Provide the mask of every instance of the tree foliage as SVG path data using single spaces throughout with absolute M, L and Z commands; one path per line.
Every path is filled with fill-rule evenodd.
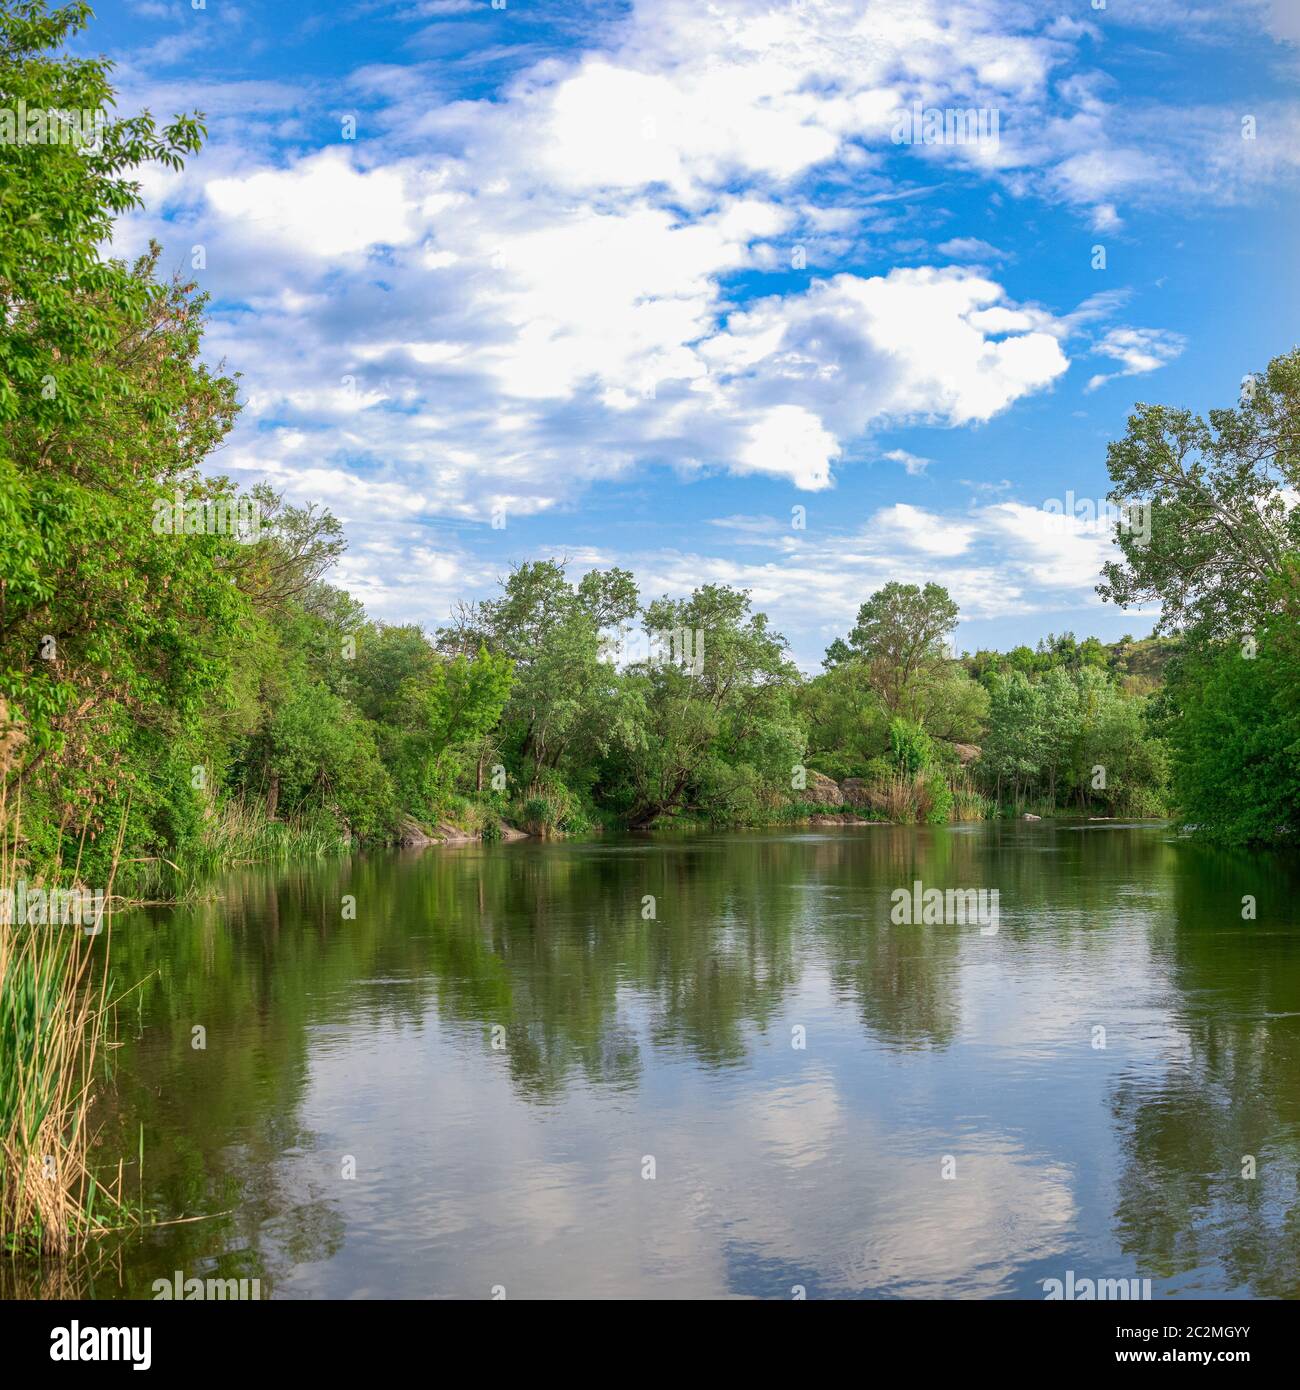
M 1290 839 L 1300 832 L 1300 741 L 1295 720 L 1300 624 L 1300 514 L 1300 349 L 1275 357 L 1264 373 L 1245 378 L 1238 405 L 1209 412 L 1208 422 L 1188 411 L 1143 404 L 1131 416 L 1126 437 L 1109 448 L 1108 462 L 1116 500 L 1146 500 L 1152 509 L 1149 545 L 1135 532 L 1117 536 L 1124 558 L 1107 566 L 1101 594 L 1122 605 L 1159 602 L 1162 629 L 1178 637 L 1166 687 L 1157 699 L 1162 729 L 1170 747 L 1175 800 L 1186 819 L 1213 836 L 1238 843 Z
M 1203 640 L 1239 637 L 1272 615 L 1288 611 L 1293 621 L 1299 616 L 1294 558 L 1300 549 L 1300 513 L 1293 500 L 1300 487 L 1300 348 L 1274 359 L 1263 374 L 1246 378 L 1238 406 L 1210 411 L 1208 422 L 1188 410 L 1141 404 L 1129 419 L 1126 436 L 1107 448 L 1112 500 L 1121 505 L 1149 505 L 1151 527 L 1119 525 L 1115 536 L 1124 559 L 1106 564 L 1100 594 L 1123 607 L 1155 601 L 1161 605 L 1160 628 Z

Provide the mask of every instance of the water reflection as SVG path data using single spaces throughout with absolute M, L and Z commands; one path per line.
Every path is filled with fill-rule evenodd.
M 1160 918 L 1153 937 L 1174 992 L 1161 1072 L 1156 1079 L 1125 1075 L 1116 1086 L 1112 1109 L 1124 1159 L 1115 1219 L 1118 1239 L 1143 1267 L 1179 1288 L 1203 1294 L 1226 1287 L 1257 1297 L 1300 1297 L 1300 937 L 1295 928 L 1295 880 L 1278 862 L 1238 853 L 1199 850 L 1183 856 L 1189 872 L 1173 878 L 1171 909 Z M 1243 896 L 1254 897 L 1256 920 L 1243 920 Z
M 1013 824 L 654 837 L 588 844 L 472 846 L 231 875 L 219 901 L 118 919 L 111 952 L 120 985 L 142 982 L 122 1006 L 114 1085 L 100 1102 L 101 1152 L 134 1154 L 144 1124 L 145 1168 L 127 1175 L 166 1216 L 206 1216 L 97 1253 L 98 1267 L 58 1278 L 96 1296 L 149 1296 L 151 1281 L 173 1275 L 259 1278 L 270 1296 L 483 1296 L 504 1284 L 510 1297 L 643 1295 L 880 1296 L 1041 1297 L 1040 1280 L 1065 1274 L 1152 1278 L 1158 1296 L 1173 1291 L 1296 1295 L 1300 997 L 1293 870 L 1276 857 L 1210 854 L 1158 828 Z M 890 925 L 890 892 L 920 879 L 928 886 L 999 889 L 1000 928 Z M 52 1274 L 14 1268 L 0 1275 L 0 1295 L 41 1295 Z M 1257 898 L 1258 920 L 1241 920 L 1242 894 Z M 1240 1178 L 1247 1153 L 1259 1176 Z

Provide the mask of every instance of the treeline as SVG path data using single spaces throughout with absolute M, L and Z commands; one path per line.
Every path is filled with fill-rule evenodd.
M 1160 813 L 1167 755 L 1151 724 L 1149 695 L 1125 691 L 1117 648 L 1098 648 L 1099 661 L 1074 661 L 1071 641 L 1040 645 L 1031 671 L 1017 654 L 954 658 L 946 647 L 958 613 L 941 586 L 888 585 L 863 603 L 855 629 L 829 650 L 824 672 L 806 679 L 746 593 L 718 584 L 643 604 L 632 575 L 618 568 L 571 577 L 555 559 L 521 563 L 501 583 L 499 597 L 463 606 L 447 626 L 379 625 L 317 573 L 341 545 L 332 519 L 256 493 L 267 520 L 255 543 L 204 534 L 160 536 L 139 524 L 152 494 L 144 475 L 132 509 L 130 489 L 76 498 L 82 510 L 138 526 L 130 544 L 98 547 L 98 563 L 72 569 L 27 613 L 5 674 L 11 803 L 22 796 L 23 856 L 36 867 L 73 866 L 86 879 L 115 852 L 134 882 L 245 857 L 458 831 L 493 839 L 512 826 L 540 836 L 687 819 L 744 825 L 827 813 L 936 822 L 1028 808 L 1076 807 L 1100 814 Z M 118 617 L 106 629 L 94 614 L 112 606 Z

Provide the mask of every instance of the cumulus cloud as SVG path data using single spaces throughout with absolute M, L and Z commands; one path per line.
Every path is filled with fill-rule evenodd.
M 810 405 L 844 434 L 857 434 L 873 422 L 925 419 L 955 425 L 988 420 L 1021 396 L 1048 385 L 1069 366 L 1058 339 L 1005 299 L 1002 287 L 980 275 L 957 268 L 896 268 L 887 275 L 867 278 L 846 274 L 815 283 L 805 294 L 758 300 L 730 317 L 724 330 L 704 342 L 699 350 L 739 399 L 780 391 Z
M 217 147 L 183 176 L 164 175 L 147 191 L 163 213 L 123 234 L 124 245 L 151 233 L 203 246 L 220 301 L 212 346 L 235 360 L 255 387 L 240 443 L 251 466 L 311 455 L 332 467 L 394 470 L 448 514 L 484 517 L 506 497 L 518 513 L 548 509 L 590 484 L 648 463 L 783 478 L 808 491 L 829 487 L 846 450 L 865 432 L 912 419 L 953 427 L 983 422 L 1057 380 L 1067 369 L 1065 321 L 1014 302 L 1007 288 L 968 263 L 1000 254 L 976 238 L 950 238 L 940 254 L 965 263 L 803 278 L 762 299 L 731 303 L 735 277 L 773 265 L 797 241 L 851 245 L 870 216 L 862 200 L 891 188 L 882 167 L 893 112 L 907 102 L 1041 103 L 1071 41 L 978 3 L 953 14 L 934 3 L 809 4 L 777 8 L 736 0 L 706 14 L 684 0 L 640 0 L 624 23 L 598 32 L 587 49 L 522 68 L 493 99 L 438 99 L 420 69 L 358 72 L 349 95 L 380 102 L 360 116 L 360 129 L 382 134 L 303 153 L 266 137 L 277 93 L 259 87 L 250 106 L 215 98 Z M 860 170 L 863 192 L 830 209 L 800 194 L 801 182 L 835 166 Z M 296 112 L 325 95 L 281 99 Z M 155 102 L 179 94 L 156 82 Z M 946 148 L 925 157 L 965 159 Z
M 352 255 L 378 245 L 402 245 L 414 239 L 416 208 L 409 203 L 399 171 L 381 168 L 366 172 L 355 169 L 340 149 L 329 149 L 305 158 L 287 170 L 264 170 L 246 176 L 218 178 L 207 182 L 205 192 L 212 209 L 221 222 L 242 224 L 257 238 L 274 238 L 292 250 L 325 259 Z
M 494 506 L 503 486 L 534 511 L 595 477 L 617 476 L 640 461 L 785 477 L 801 489 L 824 489 L 845 446 L 868 429 L 914 419 L 952 426 L 983 422 L 1057 379 L 1069 365 L 1061 344 L 1069 326 L 1009 299 L 1003 286 L 970 268 L 899 267 L 880 277 L 843 274 L 727 310 L 725 277 L 754 263 L 754 246 L 789 222 L 786 210 L 757 198 L 723 197 L 712 211 L 689 220 L 640 198 L 613 211 L 578 204 L 537 223 L 502 195 L 473 198 L 408 161 L 367 172 L 330 150 L 283 171 L 222 178 L 207 186 L 209 264 L 230 264 L 248 311 L 218 313 L 212 345 L 235 356 L 255 387 L 249 414 L 275 453 L 275 431 L 289 428 L 328 457 L 370 456 L 420 469 L 450 509 Z M 347 264 L 368 248 L 384 255 L 383 273 Z

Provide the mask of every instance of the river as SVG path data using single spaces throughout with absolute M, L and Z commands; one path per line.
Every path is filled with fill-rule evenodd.
M 147 1298 L 159 1278 L 255 1278 L 264 1297 L 1043 1297 L 1051 1279 L 1150 1279 L 1152 1296 L 1300 1296 L 1300 873 L 1286 857 L 1208 850 L 1159 825 L 1041 821 L 919 827 L 827 827 L 439 848 L 230 873 L 214 900 L 117 916 L 110 952 L 120 993 L 112 1079 L 94 1108 L 104 1159 L 127 1155 L 127 1183 L 164 1219 L 203 1216 L 107 1247 L 56 1291 Z M 997 890 L 995 921 L 897 923 L 894 892 L 928 887 Z

